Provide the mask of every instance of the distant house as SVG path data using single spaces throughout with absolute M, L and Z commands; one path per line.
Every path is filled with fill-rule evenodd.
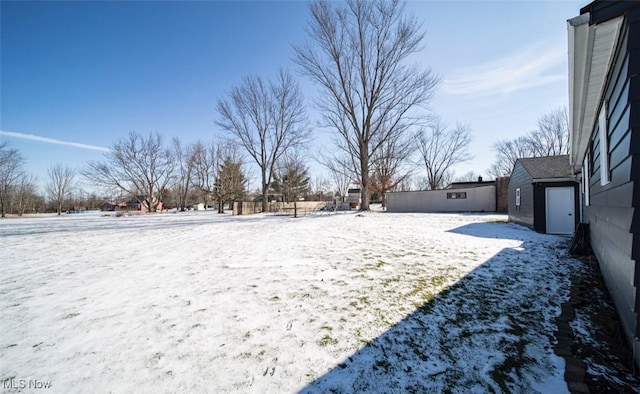
M 101 211 L 115 211 L 117 206 L 116 204 L 113 204 L 109 202 L 106 201 L 101 204 L 100 205 L 99 207 Z
M 348 189 L 346 201 L 345 201 L 348 205 L 348 209 L 358 209 L 361 203 L 361 189 L 359 188 L 350 188 L 352 189 Z
M 509 202 L 508 207 L 509 221 L 523 225 L 542 233 L 573 235 L 577 223 L 579 207 L 576 197 L 578 193 L 578 184 L 573 177 L 568 155 L 546 157 L 526 158 L 517 159 L 510 178 L 508 190 Z
M 508 208 L 508 191 L 509 177 L 500 177 L 494 180 L 488 181 L 484 181 L 480 175 L 477 181 L 463 182 L 453 182 L 446 187 L 446 189 L 457 189 L 479 187 L 483 187 L 488 185 L 492 185 L 495 187 L 496 205 L 495 212 L 507 212 Z
M 615 303 L 627 339 L 632 348 L 636 365 L 640 367 L 640 235 L 640 2 L 624 1 L 595 1 L 581 9 L 580 15 L 568 21 L 569 38 L 569 77 L 570 162 L 581 183 L 581 221 L 589 224 L 590 244 L 598 261 L 602 275 Z
M 496 181 L 484 181 L 482 177 L 480 176 L 479 176 L 477 181 L 454 182 L 450 183 L 445 189 L 451 189 L 470 188 L 482 186 L 493 185 L 495 185 Z
M 125 202 L 125 210 L 130 211 L 143 211 L 148 212 L 148 204 L 146 200 L 146 196 L 142 195 L 139 195 Z M 162 211 L 163 207 L 162 202 L 158 202 L 157 211 Z M 158 201 L 157 200 L 154 196 L 154 201 Z
M 130 211 L 140 211 L 142 207 L 142 205 L 141 201 L 137 198 L 133 198 L 125 202 L 126 206 L 125 210 Z

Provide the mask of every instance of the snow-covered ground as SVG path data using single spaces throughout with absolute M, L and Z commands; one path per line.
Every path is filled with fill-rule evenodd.
M 565 256 L 566 239 L 537 233 L 509 223 L 501 215 L 352 213 L 319 215 L 301 218 L 262 216 L 233 217 L 206 212 L 119 217 L 93 217 L 71 216 L 1 220 L 0 225 L 0 313 L 0 379 L 9 382 L 50 381 L 54 392 L 438 392 L 566 392 L 563 360 L 553 354 L 555 319 L 568 296 L 569 274 L 578 262 Z

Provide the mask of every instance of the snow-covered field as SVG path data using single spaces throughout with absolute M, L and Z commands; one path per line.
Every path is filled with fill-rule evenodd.
M 6 382 L 50 382 L 54 392 L 435 392 L 566 392 L 563 360 L 552 353 L 554 321 L 569 293 L 569 273 L 578 262 L 566 256 L 565 238 L 539 234 L 506 222 L 502 215 L 352 213 L 319 215 L 301 218 L 262 216 L 234 217 L 207 212 L 120 217 L 90 217 L 72 216 L 0 220 L 0 313 L 0 379 Z

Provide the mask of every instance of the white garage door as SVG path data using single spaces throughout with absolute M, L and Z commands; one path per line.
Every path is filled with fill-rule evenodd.
M 575 216 L 574 187 L 555 187 L 553 188 L 546 188 L 546 232 L 550 234 L 554 234 L 573 235 L 575 228 Z

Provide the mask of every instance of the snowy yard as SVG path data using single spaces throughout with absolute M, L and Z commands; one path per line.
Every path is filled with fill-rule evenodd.
M 205 212 L 124 217 L 59 217 L 0 220 L 0 310 L 3 316 L 0 334 L 0 380 L 49 380 L 55 392 L 364 392 L 378 390 L 389 392 L 566 392 L 563 360 L 553 354 L 555 319 L 568 295 L 570 273 L 578 263 L 566 256 L 564 238 L 539 234 L 505 222 L 505 216 L 354 213 L 297 218 L 262 216 L 234 217 Z

